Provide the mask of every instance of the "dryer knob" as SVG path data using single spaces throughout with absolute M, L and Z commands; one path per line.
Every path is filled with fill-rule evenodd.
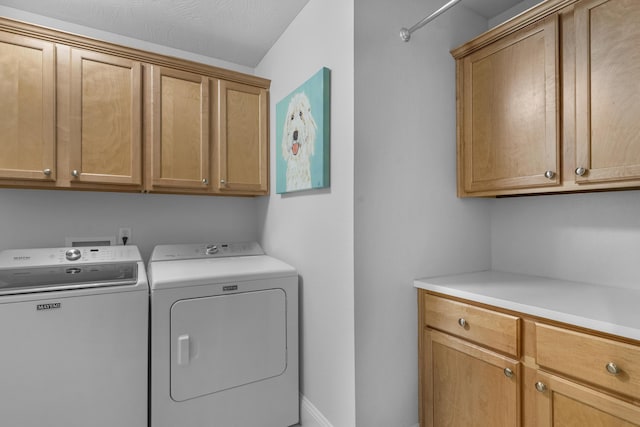
M 206 254 L 208 255 L 212 255 L 217 253 L 218 252 L 218 248 L 217 245 L 207 245 L 206 248 Z
M 81 252 L 78 248 L 74 248 L 66 251 L 65 255 L 66 259 L 70 261 L 74 261 L 80 259 L 81 257 Z

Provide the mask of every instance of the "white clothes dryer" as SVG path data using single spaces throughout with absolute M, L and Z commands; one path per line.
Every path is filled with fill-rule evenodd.
M 136 246 L 96 247 L 4 250 L 0 254 L 0 341 L 0 425 L 4 427 L 125 427 L 146 427 L 148 420 L 148 322 L 149 290 L 143 262 Z
M 257 243 L 223 243 L 194 245 L 161 245 L 155 247 L 148 265 L 148 273 L 151 290 L 151 350 L 150 427 L 287 427 L 299 422 L 298 325 L 298 275 L 293 267 L 265 254 Z

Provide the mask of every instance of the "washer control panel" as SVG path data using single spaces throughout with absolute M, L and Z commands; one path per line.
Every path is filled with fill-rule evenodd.
M 215 243 L 193 244 L 171 245 L 159 245 L 155 247 L 151 256 L 150 261 L 160 261 L 208 258 L 216 258 L 240 256 L 247 256 L 264 255 L 264 252 L 257 242 L 246 242 L 242 243 Z
M 0 252 L 0 268 L 8 268 L 42 266 L 63 265 L 91 263 L 108 263 L 129 261 L 134 262 L 141 261 L 141 257 L 138 249 L 135 245 L 129 246 L 111 246 L 89 247 L 76 247 L 24 249 L 7 250 Z

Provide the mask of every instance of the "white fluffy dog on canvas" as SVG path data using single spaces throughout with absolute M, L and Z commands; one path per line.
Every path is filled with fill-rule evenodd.
M 310 158 L 314 155 L 315 147 L 316 132 L 317 126 L 312 115 L 310 103 L 308 98 L 303 91 L 294 95 L 289 104 L 284 123 L 282 145 L 282 155 L 287 164 L 286 173 L 286 192 L 293 191 L 302 190 L 311 188 L 311 165 Z

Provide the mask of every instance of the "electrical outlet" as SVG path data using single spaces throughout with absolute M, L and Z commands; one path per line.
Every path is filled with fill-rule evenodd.
M 117 244 L 127 244 L 131 243 L 132 231 L 133 230 L 129 227 L 120 227 L 118 231 L 118 239 Z

